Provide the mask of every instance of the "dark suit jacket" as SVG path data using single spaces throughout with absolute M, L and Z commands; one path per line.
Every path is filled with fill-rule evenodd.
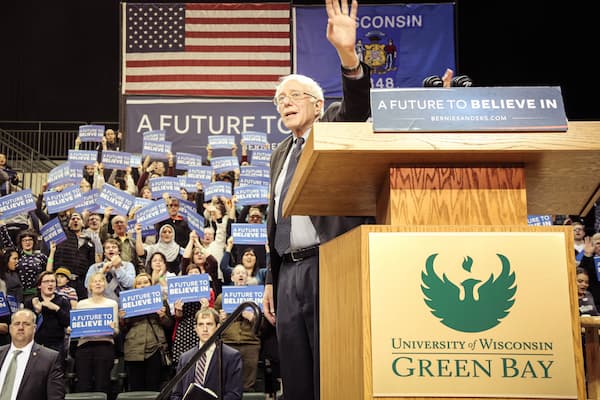
M 362 79 L 348 79 L 342 73 L 343 95 L 342 101 L 333 103 L 328 107 L 320 121 L 325 122 L 362 122 L 367 120 L 370 115 L 370 69 L 366 64 L 362 64 L 363 72 Z M 321 245 L 326 242 L 362 224 L 374 223 L 374 219 L 370 217 L 313 216 L 312 216 L 311 220 L 319 236 Z M 274 201 L 274 189 L 287 155 L 291 148 L 294 137 L 290 135 L 279 144 L 271 156 L 271 194 L 268 207 L 267 224 L 268 239 L 269 243 L 275 243 L 275 236 L 276 228 L 274 212 L 275 208 Z M 267 283 L 271 283 L 275 286 L 272 294 L 277 295 L 277 282 L 282 259 L 274 247 L 270 245 L 270 259 L 269 272 L 267 276 Z M 355 166 L 345 166 L 350 169 Z M 336 201 L 332 194 L 332 201 Z M 329 188 L 322 188 L 323 191 Z
M 243 388 L 242 367 L 242 362 L 241 355 L 238 351 L 231 347 L 223 344 L 223 358 L 222 362 L 224 390 L 224 394 L 222 398 L 225 400 L 238 400 L 242 399 Z M 205 379 L 204 386 L 212 390 L 218 395 L 220 392 L 218 364 L 218 348 L 213 355 L 209 364 Z M 179 382 L 174 386 L 171 396 L 171 400 L 180 400 L 190 384 L 194 382 L 195 367 L 191 367 L 185 374 Z M 188 363 L 197 350 L 197 348 L 192 348 L 181 355 L 177 368 L 177 372 Z
M 18 390 L 17 399 L 22 400 L 38 400 L 42 399 L 53 400 L 63 400 L 65 396 L 65 385 L 59 352 L 34 343 L 24 373 L 21 383 Z M 10 344 L 0 347 L 0 363 L 3 363 L 10 348 Z

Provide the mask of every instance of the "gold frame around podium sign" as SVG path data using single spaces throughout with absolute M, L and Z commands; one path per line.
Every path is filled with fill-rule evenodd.
M 408 133 L 373 133 L 371 123 L 319 123 L 314 126 L 299 163 L 284 205 L 284 215 L 374 215 L 379 225 L 358 228 L 322 246 L 320 258 L 321 400 L 353 399 L 362 400 L 373 399 L 372 390 L 368 292 L 368 253 L 366 232 L 429 231 L 451 230 L 462 231 L 510 231 L 527 230 L 527 214 L 586 214 L 600 195 L 600 122 L 569 122 L 568 132 Z M 570 305 L 577 377 L 578 399 L 586 398 L 574 275 L 574 260 L 566 260 L 570 274 Z M 573 254 L 573 235 L 568 227 L 538 227 L 538 231 L 561 230 L 565 232 L 567 254 Z

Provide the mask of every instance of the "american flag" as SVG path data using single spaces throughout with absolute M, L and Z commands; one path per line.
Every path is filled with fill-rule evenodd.
M 279 77 L 290 73 L 290 3 L 155 3 L 123 3 L 123 57 L 122 94 L 145 94 L 190 95 L 226 97 L 272 97 Z

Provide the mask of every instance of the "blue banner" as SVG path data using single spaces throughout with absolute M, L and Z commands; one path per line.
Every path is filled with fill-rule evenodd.
M 6 295 L 6 298 L 11 311 L 13 313 L 17 311 L 18 311 L 20 305 L 19 304 L 17 301 L 16 297 L 12 295 Z
M 73 208 L 80 204 L 82 200 L 82 194 L 79 186 L 74 185 L 65 188 L 60 191 L 54 191 L 44 192 L 44 197 L 48 213 L 53 214 Z
M 210 282 L 208 274 L 195 274 L 193 275 L 184 275 L 167 278 L 168 302 L 171 304 L 180 299 L 185 303 L 190 302 L 197 302 L 202 298 L 210 299 Z
M 236 245 L 242 244 L 257 245 L 263 245 L 267 243 L 267 233 L 266 224 L 242 223 L 232 223 L 231 228 L 232 236 Z
M 187 177 L 195 179 L 200 181 L 204 185 L 209 184 L 212 180 L 213 174 L 213 170 L 211 166 L 203 166 L 201 167 L 195 167 L 189 168 L 186 174 Z
M 244 206 L 247 205 L 255 205 L 268 204 L 269 189 L 267 186 L 247 185 L 236 187 L 234 191 L 237 199 L 237 204 Z
M 126 130 L 127 134 L 126 151 L 133 152 L 142 152 L 143 132 L 154 129 L 166 129 L 166 140 L 172 141 L 174 151 L 184 151 L 194 154 L 206 156 L 206 147 L 208 143 L 208 136 L 221 134 L 235 135 L 238 142 L 242 133 L 252 131 L 265 132 L 273 150 L 279 142 L 288 136 L 289 130 L 284 126 L 272 101 L 263 99 L 211 99 L 189 98 L 151 98 L 136 96 L 129 96 L 126 100 Z M 238 154 L 241 154 L 241 146 L 238 144 Z M 253 148 L 248 146 L 249 151 Z
M 182 152 L 176 152 L 176 168 L 182 170 L 187 170 L 194 167 L 203 167 L 202 160 L 202 156 L 194 154 Z
M 259 306 L 262 311 L 262 302 L 264 291 L 264 286 L 260 285 L 249 285 L 247 286 L 223 286 L 222 291 L 222 308 L 226 313 L 230 314 L 241 304 L 245 302 L 253 302 Z
M 144 240 L 147 236 L 151 235 L 155 235 L 158 233 L 155 229 L 154 225 L 146 226 L 142 225 L 142 237 Z M 138 220 L 132 219 L 127 222 L 127 230 L 128 234 L 131 234 L 133 239 L 135 240 L 136 239 L 136 235 L 135 226 Z
M 71 166 L 76 167 L 82 168 L 86 165 L 94 165 L 97 161 L 98 156 L 98 152 L 94 150 L 80 150 L 68 149 L 68 160 L 71 164 Z
M 112 186 L 108 184 L 104 184 L 99 195 L 97 201 L 101 208 L 112 207 L 115 213 L 119 215 L 127 216 L 129 210 L 134 204 L 135 197 L 128 193 Z
M 104 125 L 83 125 L 79 127 L 79 137 L 82 142 L 102 142 L 102 138 L 104 137 L 105 127 Z
M 58 245 L 60 243 L 64 242 L 67 238 L 61 223 L 57 217 L 56 217 L 49 221 L 40 228 L 40 232 L 46 245 L 50 248 L 50 243 L 53 242 Z
M 50 189 L 62 185 L 68 184 L 79 183 L 79 182 L 83 175 L 83 168 L 79 167 L 71 167 L 70 163 L 71 162 L 67 161 L 52 169 L 48 174 L 48 188 Z M 80 171 L 78 173 L 74 171 Z M 73 171 L 76 174 L 72 174 Z
M 125 170 L 131 166 L 131 154 L 126 152 L 118 151 L 113 151 L 107 150 L 102 152 L 102 163 L 104 168 L 111 169 Z
M 164 200 L 160 199 L 145 206 L 137 211 L 135 215 L 137 222 L 144 226 L 150 226 L 169 218 L 169 214 Z
M 359 5 L 358 14 L 357 42 L 355 46 L 360 58 L 371 67 L 372 88 L 411 87 L 420 87 L 424 78 L 433 75 L 441 75 L 448 68 L 455 69 L 454 3 L 437 4 Z M 324 6 L 295 6 L 294 11 L 294 20 L 295 34 L 294 48 L 295 72 L 312 77 L 322 86 L 326 97 L 342 97 L 340 64 L 338 55 L 326 38 L 327 14 Z
M 100 308 L 80 309 L 70 310 L 70 316 L 71 338 L 75 338 L 93 336 L 112 335 L 114 331 L 110 324 L 116 322 L 113 308 L 109 307 L 102 307 Z
M 155 313 L 163 307 L 162 291 L 160 285 L 154 285 L 148 287 L 121 291 L 119 295 L 120 308 L 125 311 L 125 318 L 141 315 Z
M 26 189 L 0 197 L 0 214 L 2 219 L 7 219 L 13 216 L 26 213 L 36 209 L 35 199 L 33 197 L 31 189 Z
M 567 131 L 567 122 L 560 87 L 466 87 L 399 89 L 371 89 L 371 103 L 373 126 L 374 132 L 407 132 L 420 131 L 427 132 L 528 131 Z

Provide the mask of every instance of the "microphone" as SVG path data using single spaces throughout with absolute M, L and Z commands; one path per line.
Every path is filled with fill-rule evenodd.
M 437 75 L 433 75 L 428 77 L 423 80 L 422 85 L 424 87 L 443 87 L 443 83 L 442 79 L 438 76 Z
M 451 86 L 454 87 L 469 87 L 473 86 L 473 82 L 471 78 L 466 75 L 461 75 L 454 77 L 451 82 Z

